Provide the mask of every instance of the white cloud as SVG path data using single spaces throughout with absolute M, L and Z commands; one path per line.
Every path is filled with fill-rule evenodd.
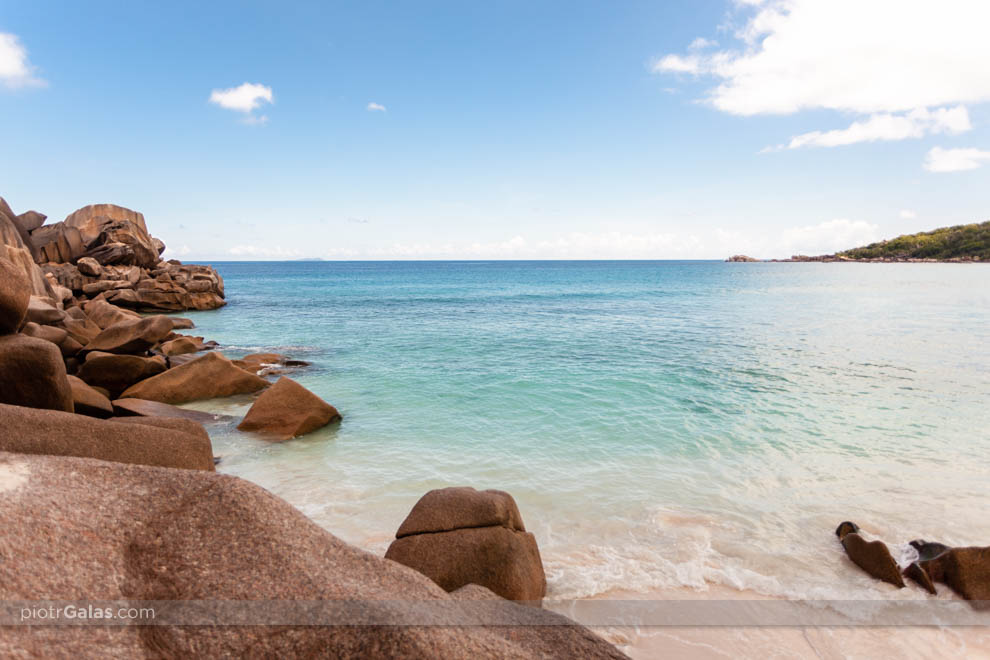
M 907 209 L 900 210 L 899 217 L 902 219 L 914 219 L 917 217 L 917 213 L 915 211 Z
M 284 248 L 280 246 L 237 245 L 228 249 L 228 253 L 235 256 L 241 256 L 257 258 L 276 258 L 281 259 L 302 257 L 303 253 L 296 249 L 292 248 Z
M 47 83 L 34 75 L 36 68 L 29 62 L 27 51 L 16 35 L 8 33 L 0 33 L 0 84 L 12 89 L 23 87 L 43 86 Z
M 735 30 L 736 46 L 705 54 L 689 47 L 687 54 L 668 54 L 655 61 L 653 71 L 711 77 L 716 82 L 703 99 L 717 109 L 734 115 L 791 114 L 805 110 L 831 110 L 860 116 L 849 128 L 833 131 L 816 131 L 793 138 L 793 146 L 830 146 L 860 142 L 903 139 L 935 132 L 960 132 L 970 129 L 965 105 L 990 101 L 990 44 L 985 27 L 990 21 L 990 3 L 967 0 L 868 0 L 735 0 L 736 9 L 742 13 L 743 26 Z
M 700 50 L 711 47 L 715 47 L 719 44 L 715 41 L 711 40 L 702 37 L 698 37 L 691 42 L 688 47 L 689 50 Z
M 224 108 L 245 113 L 250 113 L 265 103 L 273 103 L 273 94 L 271 88 L 260 84 L 246 82 L 237 87 L 226 89 L 213 89 L 208 101 Z
M 382 105 L 375 102 L 369 102 L 366 107 L 367 110 L 371 112 L 379 111 L 380 112 L 386 112 L 386 106 Z
M 967 109 L 963 105 L 951 108 L 940 108 L 934 111 L 919 109 L 903 115 L 883 114 L 875 114 L 864 120 L 856 121 L 846 128 L 827 131 L 814 131 L 793 137 L 784 148 L 791 149 L 806 147 L 828 147 L 849 145 L 862 142 L 891 141 L 923 137 L 927 134 L 937 134 L 941 133 L 956 134 L 972 129 Z
M 927 171 L 942 173 L 963 171 L 977 169 L 990 160 L 990 151 L 973 148 L 962 148 L 946 149 L 939 147 L 934 147 L 927 153 L 924 166 Z

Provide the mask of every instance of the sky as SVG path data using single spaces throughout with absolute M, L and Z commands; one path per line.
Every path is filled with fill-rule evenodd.
M 110 202 L 142 211 L 152 232 L 168 245 L 166 256 L 192 261 L 266 259 L 716 259 L 739 253 L 764 258 L 826 253 L 905 233 L 988 219 L 990 189 L 990 3 L 967 0 L 776 0 L 405 2 L 81 2 L 0 0 L 0 191 L 17 213 L 34 208 L 56 222 L 85 204 Z

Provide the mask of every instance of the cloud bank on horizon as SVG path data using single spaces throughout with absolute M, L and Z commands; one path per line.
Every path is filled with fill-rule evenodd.
M 686 54 L 668 54 L 654 61 L 652 68 L 657 74 L 677 74 L 715 79 L 716 85 L 709 89 L 702 101 L 723 112 L 737 116 L 782 115 L 824 110 L 857 117 L 848 127 L 800 134 L 764 151 L 810 147 L 835 147 L 875 141 L 894 141 L 940 134 L 959 134 L 972 130 L 967 105 L 990 101 L 990 43 L 985 29 L 990 19 L 990 4 L 965 0 L 916 1 L 890 0 L 737 0 L 736 4 L 746 15 L 742 25 L 724 24 L 717 29 L 732 33 L 738 47 L 713 50 L 703 37 L 693 41 Z M 924 166 L 931 171 L 955 171 L 930 167 L 931 155 Z M 981 164 L 982 158 L 965 162 Z

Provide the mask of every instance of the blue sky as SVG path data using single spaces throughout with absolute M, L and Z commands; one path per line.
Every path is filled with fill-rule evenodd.
M 765 257 L 825 252 L 905 232 L 986 219 L 990 162 L 990 42 L 980 34 L 989 10 L 964 0 L 859 3 L 846 0 L 734 0 L 670 2 L 402 2 L 72 3 L 0 2 L 0 192 L 18 212 L 32 207 L 57 220 L 87 203 L 113 202 L 145 212 L 151 231 L 169 245 L 169 255 L 188 260 L 270 258 L 720 258 L 739 252 Z

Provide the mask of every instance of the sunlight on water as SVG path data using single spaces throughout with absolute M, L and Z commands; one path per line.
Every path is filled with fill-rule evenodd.
M 953 544 L 990 544 L 990 523 L 985 514 L 990 468 L 990 266 L 944 264 L 728 264 L 708 262 L 469 262 L 461 263 L 218 263 L 231 303 L 223 310 L 193 314 L 198 333 L 220 342 L 229 356 L 274 349 L 314 363 L 293 377 L 343 411 L 344 423 L 278 446 L 237 432 L 230 423 L 211 429 L 222 470 L 262 484 L 347 541 L 381 555 L 412 504 L 430 488 L 454 485 L 501 488 L 512 492 L 540 545 L 553 597 L 587 596 L 613 589 L 721 584 L 792 597 L 869 597 L 890 590 L 844 564 L 832 530 L 847 518 L 893 543 L 921 536 Z M 250 398 L 195 404 L 198 408 L 243 415 Z M 921 597 L 915 589 L 895 596 Z

